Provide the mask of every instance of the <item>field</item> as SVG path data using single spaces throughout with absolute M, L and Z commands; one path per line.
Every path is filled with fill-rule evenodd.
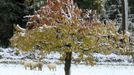
M 71 75 L 134 75 L 134 66 L 121 66 L 105 65 L 97 65 L 93 67 L 85 65 L 72 65 L 71 70 Z M 49 70 L 46 65 L 43 67 L 43 71 L 31 70 L 25 70 L 23 66 L 24 65 L 16 64 L 18 65 L 12 64 L 0 64 L 0 75 L 64 75 L 64 66 L 62 65 L 57 65 L 57 70 L 54 72 Z

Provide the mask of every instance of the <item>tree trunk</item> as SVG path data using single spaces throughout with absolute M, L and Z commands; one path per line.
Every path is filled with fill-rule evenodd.
M 128 5 L 127 0 L 122 0 L 122 30 L 124 34 L 127 30 L 127 26 L 128 18 Z
M 9 47 L 10 43 L 9 39 L 3 38 L 4 39 L 0 39 L 0 47 L 5 48 Z M 5 35 L 6 35 L 6 34 L 5 33 Z
M 65 65 L 64 71 L 65 69 L 65 75 L 72 75 L 70 74 L 71 62 L 72 52 L 66 52 Z

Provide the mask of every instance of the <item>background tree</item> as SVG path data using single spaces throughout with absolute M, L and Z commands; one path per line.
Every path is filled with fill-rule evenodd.
M 12 31 L 14 31 L 13 24 L 18 24 L 22 27 L 24 28 L 26 27 L 26 23 L 28 20 L 28 18 L 24 18 L 24 16 L 31 14 L 35 13 L 34 12 L 34 9 L 38 10 L 36 9 L 40 7 L 38 6 L 41 6 L 45 0 L 33 0 L 35 1 L 31 0 L 0 0 L 0 11 L 1 9 L 0 14 L 0 47 L 5 47 L 3 48 L 9 47 L 10 43 L 9 40 L 13 35 L 14 32 Z
M 30 15 L 34 14 L 35 11 L 39 9 L 42 5 L 46 4 L 46 1 L 48 0 L 25 0 L 25 4 L 27 5 L 27 8 L 29 8 L 29 13 Z
M 0 0 L 0 46 L 3 47 L 8 47 L 10 43 L 9 40 L 11 38 L 13 34 L 13 24 L 19 23 L 17 24 L 19 24 L 23 27 L 26 27 L 24 26 L 26 22 L 24 21 L 23 16 L 27 13 L 25 9 L 26 9 L 24 4 L 24 0 Z
M 97 10 L 98 14 L 100 14 L 105 7 L 105 4 L 106 0 L 74 0 L 77 4 L 79 8 L 84 9 L 90 9 Z
M 134 2 L 133 0 L 128 0 L 130 8 L 130 12 L 131 14 L 134 13 L 134 4 L 133 6 Z

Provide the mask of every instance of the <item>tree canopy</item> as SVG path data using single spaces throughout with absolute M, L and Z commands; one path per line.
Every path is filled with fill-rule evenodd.
M 112 23 L 110 23 L 107 25 L 102 24 L 97 22 L 98 21 L 93 21 L 92 25 L 89 24 L 92 24 L 88 21 L 83 21 L 86 19 L 81 20 L 77 17 L 79 17 L 81 13 L 79 8 L 75 7 L 74 9 L 70 8 L 68 7 L 70 6 L 64 6 L 67 4 L 74 4 L 73 3 L 64 1 L 63 3 L 58 1 L 54 4 L 52 5 L 53 2 L 48 2 L 48 5 L 41 7 L 41 9 L 31 18 L 29 22 L 31 23 L 30 26 L 33 25 L 31 29 L 31 26 L 29 30 L 29 28 L 24 33 L 20 32 L 16 32 L 16 33 L 11 40 L 12 41 L 12 45 L 22 50 L 32 50 L 36 45 L 40 45 L 45 52 L 56 51 L 60 52 L 61 53 L 70 52 L 74 52 L 84 54 L 85 51 L 88 56 L 94 52 L 100 52 L 108 54 L 114 51 L 118 51 L 123 49 L 127 45 L 125 45 L 128 40 L 128 39 L 127 35 L 117 33 L 115 27 Z M 65 15 L 69 15 L 71 16 L 70 18 L 67 16 Z M 64 13 L 64 12 L 68 12 L 69 13 Z M 75 11 L 79 11 L 79 13 L 77 12 Z M 72 5 L 72 6 L 73 7 L 75 5 Z M 65 9 L 67 8 L 68 10 Z M 29 23 L 28 26 L 29 27 Z
M 72 52 L 77 53 L 78 53 L 78 58 L 74 59 L 79 62 L 84 60 L 87 64 L 95 65 L 93 64 L 95 64 L 93 60 L 92 54 L 95 52 L 104 53 L 104 54 L 108 54 L 115 51 L 117 52 L 126 50 L 127 48 L 128 36 L 125 34 L 121 34 L 117 33 L 115 26 L 113 22 L 110 22 L 106 24 L 104 24 L 98 21 L 96 17 L 96 11 L 94 10 L 90 10 L 84 11 L 84 12 L 80 9 L 74 4 L 73 0 L 48 0 L 47 5 L 43 6 L 36 13 L 35 11 L 35 15 L 30 16 L 29 22 L 27 24 L 27 28 L 25 29 L 21 29 L 20 27 L 21 32 L 16 32 L 12 39 L 11 38 L 12 46 L 16 47 L 21 50 L 27 51 L 32 50 L 36 47 L 39 46 L 43 53 L 58 52 L 62 55 L 62 59 L 65 60 L 65 75 L 70 75 L 70 66 L 72 57 Z

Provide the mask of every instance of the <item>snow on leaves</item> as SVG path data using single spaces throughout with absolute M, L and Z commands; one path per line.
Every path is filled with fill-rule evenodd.
M 59 0 L 51 1 L 53 0 L 48 0 L 48 4 L 44 6 L 43 6 L 32 16 L 27 24 L 27 27 L 28 29 L 25 37 L 19 36 L 18 33 L 15 34 L 11 40 L 13 46 L 23 50 L 32 50 L 34 46 L 38 45 L 41 46 L 42 50 L 47 53 L 47 52 L 50 53 L 51 51 L 55 51 L 60 53 L 64 55 L 65 52 L 71 52 L 80 53 L 80 59 L 83 60 L 89 59 L 89 61 L 85 61 L 90 64 L 95 64 L 91 61 L 93 61 L 92 56 L 91 54 L 94 52 L 99 52 L 103 53 L 108 54 L 114 51 L 117 51 L 126 47 L 126 42 L 128 42 L 128 37 L 124 34 L 118 34 L 116 31 L 115 27 L 112 23 L 105 25 L 101 23 L 95 21 L 90 24 L 91 22 L 88 21 L 84 19 L 85 18 L 81 16 L 82 12 L 82 10 L 77 7 L 73 2 L 73 0 Z M 82 56 L 84 55 L 88 56 L 85 58 Z

